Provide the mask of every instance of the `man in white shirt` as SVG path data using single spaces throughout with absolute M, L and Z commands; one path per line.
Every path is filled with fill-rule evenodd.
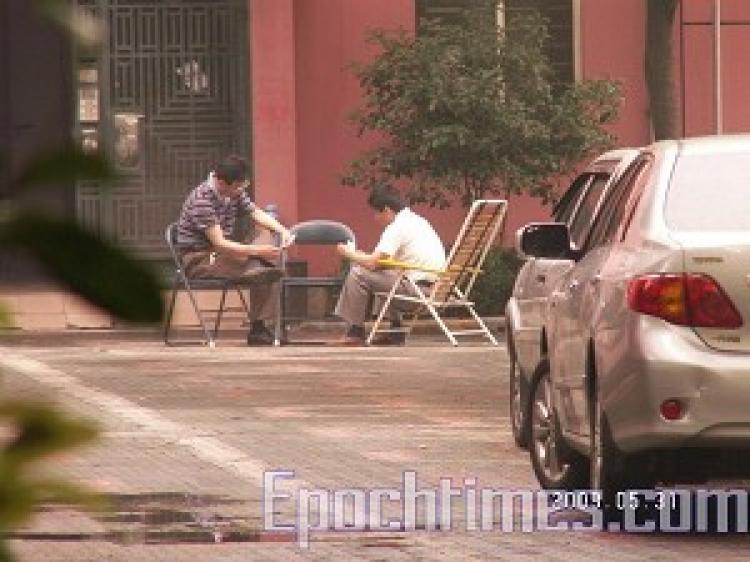
M 387 292 L 391 290 L 399 274 L 397 270 L 384 268 L 379 265 L 380 261 L 388 258 L 420 265 L 428 269 L 441 269 L 445 266 L 446 256 L 444 247 L 438 235 L 428 221 L 415 213 L 406 206 L 400 193 L 392 186 L 379 186 L 372 189 L 367 203 L 375 212 L 375 220 L 385 228 L 373 252 L 368 254 L 345 244 L 339 244 L 337 248 L 338 253 L 352 262 L 352 266 L 346 279 L 335 311 L 347 324 L 347 331 L 341 343 L 348 345 L 362 345 L 365 341 L 364 325 L 367 306 L 371 295 L 376 292 Z M 435 274 L 415 270 L 407 273 L 411 279 L 426 288 L 435 280 Z M 374 342 L 387 345 L 399 345 L 404 343 L 404 334 L 391 334 Z M 399 311 L 392 306 L 390 312 L 391 324 L 394 328 L 400 325 Z M 410 286 L 403 282 L 398 291 L 403 294 L 412 294 Z

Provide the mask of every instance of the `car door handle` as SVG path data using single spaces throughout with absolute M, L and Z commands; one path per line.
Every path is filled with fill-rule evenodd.
M 596 285 L 600 284 L 602 280 L 602 278 L 600 274 L 596 274 L 591 280 L 591 284 Z
M 535 278 L 535 279 L 538 284 L 545 284 L 546 282 L 546 275 L 542 274 L 537 274 Z

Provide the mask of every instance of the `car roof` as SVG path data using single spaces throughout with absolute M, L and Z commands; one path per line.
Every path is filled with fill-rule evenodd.
M 621 148 L 610 150 L 598 156 L 593 162 L 596 163 L 601 161 L 616 160 L 621 160 L 635 155 L 640 151 L 636 148 L 624 147 L 626 148 Z
M 651 145 L 654 150 L 661 151 L 672 149 L 677 149 L 682 154 L 707 154 L 725 152 L 750 152 L 750 134 L 731 134 L 727 135 L 716 135 L 710 136 L 692 137 L 681 139 L 660 141 Z
M 608 171 L 616 174 L 618 168 L 622 169 L 624 165 L 629 164 L 639 153 L 639 149 L 633 148 L 618 148 L 606 152 L 600 155 L 588 165 L 587 169 L 594 171 Z
M 606 152 L 600 155 L 588 164 L 582 173 L 604 173 L 611 174 L 611 181 L 617 178 L 620 174 L 641 151 L 635 148 L 618 148 Z M 552 210 L 553 214 L 557 213 L 558 209 L 566 200 L 566 195 L 570 192 L 566 192 L 554 206 Z

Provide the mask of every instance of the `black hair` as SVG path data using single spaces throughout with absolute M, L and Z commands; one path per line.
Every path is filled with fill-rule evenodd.
M 249 168 L 248 162 L 242 157 L 235 155 L 230 155 L 217 165 L 214 171 L 216 178 L 230 184 L 236 182 L 245 180 L 248 178 Z
M 397 213 L 406 207 L 403 197 L 397 189 L 389 185 L 376 185 L 370 191 L 368 201 L 368 205 L 372 208 L 378 211 L 382 211 L 386 207 Z

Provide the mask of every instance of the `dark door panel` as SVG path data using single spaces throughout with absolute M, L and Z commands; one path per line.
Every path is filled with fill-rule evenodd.
M 164 226 L 176 218 L 187 192 L 199 182 L 212 164 L 228 153 L 250 154 L 247 34 L 247 2 L 243 0 L 215 0 L 211 2 L 180 0 L 79 0 L 79 4 L 101 15 L 107 30 L 104 48 L 99 53 L 79 55 L 79 134 L 85 146 L 102 149 L 112 159 L 123 179 L 114 191 L 103 194 L 97 185 L 79 185 L 77 191 L 77 213 L 80 220 L 111 235 L 145 256 L 160 257 L 166 252 L 163 240 Z

